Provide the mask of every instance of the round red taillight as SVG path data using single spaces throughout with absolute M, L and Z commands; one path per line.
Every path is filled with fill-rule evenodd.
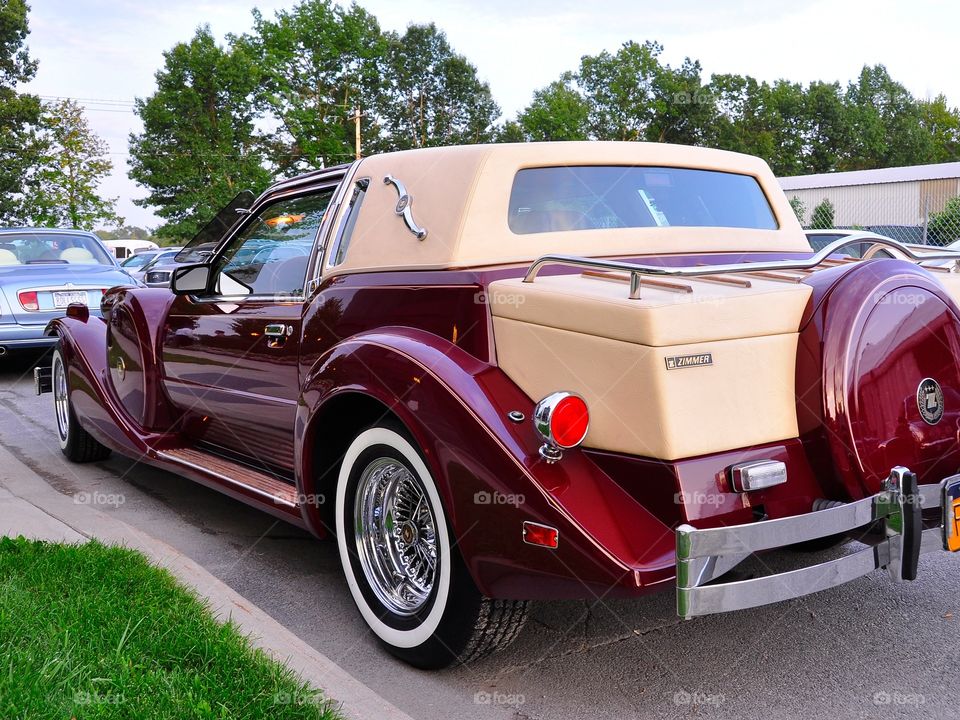
M 570 448 L 579 445 L 584 439 L 587 433 L 589 418 L 587 406 L 583 399 L 575 395 L 568 395 L 556 405 L 550 421 L 552 435 L 555 443 L 562 448 Z
M 534 411 L 534 425 L 547 444 L 540 454 L 550 455 L 551 447 L 555 456 L 559 456 L 558 450 L 576 447 L 584 441 L 589 427 L 589 413 L 585 401 L 578 395 L 568 392 L 555 392 L 539 402 Z

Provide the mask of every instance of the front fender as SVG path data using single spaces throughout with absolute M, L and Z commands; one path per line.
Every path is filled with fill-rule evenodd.
M 580 451 L 568 451 L 561 462 L 550 465 L 539 459 L 539 443 L 530 422 L 515 423 L 506 414 L 517 409 L 529 419 L 534 404 L 499 368 L 480 361 L 440 336 L 408 328 L 385 328 L 346 339 L 319 360 L 306 377 L 297 422 L 296 461 L 305 493 L 333 497 L 330 489 L 316 484 L 331 464 L 338 463 L 342 449 L 333 457 L 324 457 L 325 428 L 336 427 L 337 415 L 326 408 L 343 408 L 342 398 L 351 394 L 374 399 L 403 423 L 419 446 L 439 488 L 456 543 L 480 591 L 489 596 L 509 598 L 586 597 L 616 589 L 632 595 L 670 581 L 675 573 L 673 533 L 617 485 Z M 561 540 L 557 551 L 530 545 L 523 542 L 522 523 L 528 520 L 558 528 Z M 321 509 L 315 504 L 304 505 L 306 523 L 316 529 L 322 524 Z
M 71 405 L 79 424 L 101 443 L 123 454 L 153 458 L 157 449 L 171 443 L 167 425 L 155 431 L 145 428 L 143 414 L 129 412 L 122 395 L 118 394 L 111 377 L 111 353 L 115 356 L 125 343 L 111 342 L 109 320 L 84 313 L 77 313 L 53 320 L 47 326 L 45 334 L 59 336 L 59 344 L 67 371 Z M 107 318 L 112 318 L 120 303 L 133 297 L 127 288 L 116 288 L 107 293 L 116 297 Z M 142 383 L 144 370 L 142 362 L 130 362 L 130 382 Z M 154 355 L 153 348 L 146 343 L 141 350 L 143 356 L 150 358 Z M 143 392 L 133 392 L 131 396 L 138 397 L 138 406 L 143 407 Z M 144 315 L 138 324 L 146 327 L 153 318 Z M 151 367 L 148 372 L 155 383 L 159 375 Z

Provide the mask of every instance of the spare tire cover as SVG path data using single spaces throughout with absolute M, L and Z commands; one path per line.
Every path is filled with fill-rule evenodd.
M 865 281 L 883 274 L 853 273 L 839 285 L 849 284 L 848 292 L 841 291 L 828 320 L 845 328 L 833 328 L 824 335 L 824 368 L 825 418 L 834 459 L 852 496 L 876 493 L 893 466 L 904 466 L 917 473 L 921 483 L 936 483 L 960 469 L 960 435 L 960 318 L 955 304 L 927 272 L 899 261 L 875 261 L 900 267 L 896 275 L 871 283 L 874 288 L 865 293 Z

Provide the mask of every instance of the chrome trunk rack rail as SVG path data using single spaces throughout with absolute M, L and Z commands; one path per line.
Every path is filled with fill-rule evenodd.
M 864 260 L 871 259 L 874 253 L 885 248 L 890 248 L 898 252 L 906 259 L 919 263 L 930 261 L 954 260 L 956 269 L 960 271 L 960 251 L 939 250 L 927 251 L 929 246 L 907 245 L 891 239 L 870 233 L 858 233 L 833 242 L 808 258 L 696 266 L 690 267 L 646 265 L 614 260 L 594 259 L 578 256 L 554 254 L 542 256 L 530 265 L 524 277 L 523 282 L 532 283 L 542 268 L 547 265 L 559 265 L 585 268 L 596 271 L 616 271 L 629 274 L 630 290 L 629 299 L 640 299 L 642 276 L 694 278 L 714 275 L 786 271 L 810 271 L 830 260 L 832 256 L 848 246 L 870 243 L 871 247 L 864 256 Z

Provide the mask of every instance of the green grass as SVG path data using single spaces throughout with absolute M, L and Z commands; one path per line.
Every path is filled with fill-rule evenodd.
M 334 719 L 340 716 L 289 669 L 254 648 L 232 623 L 219 624 L 200 600 L 182 586 L 166 571 L 153 566 L 138 552 L 91 542 L 84 545 L 64 545 L 4 538 L 0 540 L 0 716 L 3 720 L 45 718 L 60 720 L 95 718 L 135 718 L 139 720 L 206 718 Z

